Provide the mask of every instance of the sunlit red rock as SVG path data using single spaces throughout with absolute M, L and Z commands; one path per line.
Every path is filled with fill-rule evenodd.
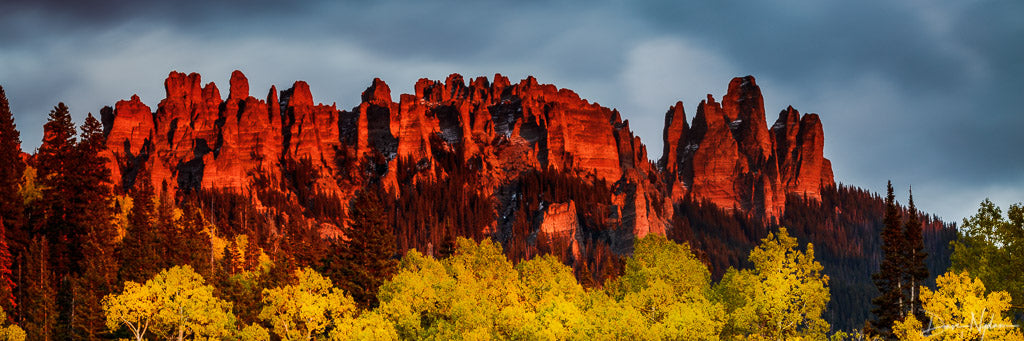
M 685 113 L 684 104 L 680 101 L 669 108 L 665 115 L 665 124 L 663 132 L 663 141 L 664 139 L 663 152 L 659 164 L 673 181 L 677 178 L 678 166 L 685 150 L 688 137 L 689 125 Z
M 202 188 L 243 188 L 249 184 L 249 175 L 258 173 L 273 178 L 278 172 L 276 157 L 281 154 L 282 130 L 280 115 L 271 115 L 267 102 L 248 96 L 248 81 L 240 71 L 234 71 L 231 78 L 231 93 L 225 103 L 225 111 L 221 117 L 221 124 L 218 138 L 220 147 L 213 152 L 204 156 L 204 175 L 202 181 Z
M 820 199 L 820 187 L 834 185 L 830 162 L 822 156 L 824 139 L 820 122 L 816 114 L 802 115 L 791 107 L 782 111 L 770 130 L 766 123 L 761 92 L 752 76 L 733 78 L 721 105 L 710 95 L 699 105 L 692 126 L 688 127 L 675 118 L 682 114 L 681 103 L 671 107 L 667 113 L 664 134 L 664 152 L 660 161 L 673 201 L 688 197 L 698 201 L 707 200 L 720 207 L 761 214 L 764 218 L 782 215 L 787 194 L 797 194 Z
M 729 126 L 737 142 L 740 152 L 745 155 L 754 163 L 768 159 L 772 151 L 772 141 L 766 124 L 763 100 L 760 89 L 752 76 L 734 78 L 729 85 L 727 94 L 722 99 L 722 109 L 728 121 Z
M 150 108 L 143 103 L 137 95 L 133 95 L 130 100 L 123 100 L 116 103 L 114 111 L 115 118 L 111 132 L 107 137 L 108 144 L 114 149 L 118 149 L 129 155 L 139 155 L 146 140 L 152 136 L 154 127 L 153 113 Z
M 229 101 L 236 100 L 243 100 L 249 97 L 249 86 L 248 81 L 244 74 L 240 70 L 236 70 L 231 73 L 230 84 Z
M 690 132 L 691 140 L 687 148 L 693 148 L 692 156 L 683 164 L 684 172 L 684 182 L 688 183 L 695 197 L 708 200 L 722 208 L 741 208 L 743 201 L 739 193 L 738 179 L 741 175 L 749 172 L 748 164 L 741 159 L 737 143 L 733 137 L 729 127 L 729 120 L 718 103 L 709 95 L 698 107 Z
M 789 107 L 769 130 L 760 90 L 752 76 L 734 79 L 720 104 L 710 95 L 699 104 L 691 124 L 680 101 L 666 111 L 663 152 L 657 166 L 648 159 L 646 147 L 618 111 L 586 101 L 573 91 L 538 82 L 533 76 L 513 84 L 505 76 L 466 78 L 454 73 L 442 81 L 419 79 L 413 93 L 394 96 L 384 80 L 374 79 L 351 110 L 340 110 L 334 105 L 317 104 L 307 83 L 299 81 L 283 92 L 272 86 L 265 99 L 252 97 L 245 74 L 233 71 L 226 100 L 213 82 L 202 86 L 200 75 L 171 72 L 165 82 L 166 96 L 153 111 L 136 97 L 116 104 L 107 139 L 116 180 L 128 187 L 141 166 L 150 168 L 156 188 L 167 182 L 169 188 L 224 188 L 247 192 L 256 178 L 277 179 L 299 167 L 310 174 L 314 192 L 336 195 L 346 202 L 369 176 L 360 166 L 368 157 L 387 164 L 381 181 L 392 191 L 399 185 L 395 176 L 398 162 L 415 162 L 424 180 L 447 176 L 437 171 L 438 153 L 455 156 L 486 174 L 477 192 L 490 197 L 499 186 L 526 171 L 548 168 L 573 172 L 586 179 L 600 179 L 616 187 L 613 199 L 618 222 L 639 236 L 651 233 L 664 234 L 675 203 L 688 198 L 767 217 L 781 215 L 787 194 L 804 194 L 817 199 L 820 187 L 833 185 L 831 165 L 822 155 L 824 138 L 817 115 L 802 115 Z M 545 230 L 562 232 L 556 224 L 572 224 L 574 203 L 554 204 L 545 211 Z
M 801 194 L 817 198 L 821 197 L 818 189 L 822 186 L 830 186 L 834 184 L 830 162 L 823 157 L 824 135 L 819 117 L 815 114 L 807 114 L 802 117 L 800 124 L 800 131 L 797 138 L 799 157 L 798 171 L 795 179 L 795 183 L 791 183 L 789 191 L 793 193 Z
M 619 154 L 614 134 L 615 124 L 621 123 L 617 113 L 607 108 L 580 99 L 578 95 L 568 89 L 558 89 L 552 85 L 539 85 L 534 77 L 530 77 L 518 84 L 513 90 L 513 94 L 521 98 L 522 116 L 529 123 L 532 116 L 546 128 L 548 162 L 557 169 L 567 168 L 590 172 L 608 181 L 616 181 L 623 175 L 619 163 Z
M 579 244 L 576 238 L 579 227 L 578 217 L 576 207 L 572 200 L 567 203 L 554 203 L 549 205 L 544 212 L 539 232 L 540 232 L 541 238 L 545 238 L 548 243 L 557 244 L 564 243 L 568 245 L 574 257 L 579 257 L 580 253 Z
M 284 91 L 289 95 L 285 109 L 286 125 L 289 130 L 288 138 L 285 142 L 288 148 L 285 152 L 296 160 L 309 158 L 316 166 L 329 166 L 333 159 L 335 147 L 339 144 L 338 118 L 340 114 L 334 106 L 314 105 L 309 87 L 305 82 L 299 81 L 291 89 Z

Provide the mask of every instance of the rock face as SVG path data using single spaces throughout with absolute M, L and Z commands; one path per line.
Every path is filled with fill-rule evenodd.
M 281 154 L 283 133 L 279 109 L 271 110 L 278 104 L 255 99 L 248 94 L 248 82 L 241 72 L 232 73 L 230 92 L 227 100 L 222 100 L 216 85 L 210 83 L 201 88 L 200 75 L 172 72 L 165 82 L 166 96 L 154 113 L 134 95 L 131 100 L 118 102 L 115 107 L 113 124 L 107 136 L 107 146 L 115 156 L 110 163 L 115 175 L 120 175 L 121 184 L 126 188 L 133 186 L 137 174 L 141 167 L 150 167 L 155 188 L 171 190 L 178 188 L 243 188 L 256 173 L 274 174 L 278 172 L 277 161 Z M 276 92 L 270 96 L 276 102 Z
M 560 248 L 571 252 L 573 256 L 578 258 L 580 254 L 579 242 L 577 240 L 577 233 L 579 229 L 578 217 L 576 207 L 572 200 L 567 203 L 558 203 L 549 205 L 544 212 L 539 232 L 540 238 L 544 238 L 545 242 L 553 244 L 568 243 L 567 247 Z
M 660 161 L 672 189 L 672 198 L 677 200 L 688 196 L 700 200 L 707 200 L 720 207 L 738 209 L 749 212 L 762 213 L 764 217 L 781 217 L 787 195 L 795 193 L 820 200 L 820 187 L 835 185 L 830 162 L 823 155 L 824 138 L 820 121 L 816 114 L 802 115 L 791 107 L 783 110 L 771 128 L 767 128 L 761 92 L 752 76 L 732 79 L 722 103 L 717 103 L 711 94 L 699 104 L 691 127 L 677 121 L 683 114 L 680 102 L 668 110 L 664 134 L 665 152 Z
M 275 182 L 284 177 L 302 177 L 302 192 L 339 197 L 344 204 L 369 178 L 379 178 L 388 187 L 402 186 L 395 175 L 401 162 L 415 163 L 422 180 L 447 176 L 436 167 L 453 156 L 487 176 L 478 192 L 490 197 L 499 186 L 528 170 L 553 169 L 574 173 L 582 178 L 614 184 L 615 218 L 636 236 L 664 232 L 674 203 L 688 197 L 765 216 L 780 216 L 788 193 L 819 197 L 819 187 L 833 184 L 830 162 L 822 156 L 823 134 L 817 115 L 802 115 L 791 108 L 783 111 L 773 127 L 767 128 L 760 90 L 752 77 L 734 78 L 721 104 L 710 96 L 699 104 L 691 125 L 680 101 L 666 112 L 663 155 L 657 165 L 649 161 L 646 148 L 617 111 L 584 100 L 572 91 L 541 83 L 531 76 L 513 85 L 505 76 L 467 80 L 455 73 L 442 82 L 422 79 L 415 84 L 415 93 L 394 97 L 385 81 L 374 79 L 351 111 L 316 103 L 307 83 L 299 81 L 280 93 L 274 86 L 264 99 L 251 96 L 248 81 L 240 71 L 231 74 L 228 97 L 223 99 L 215 83 L 202 85 L 200 75 L 171 72 L 165 82 L 166 96 L 153 111 L 136 96 L 116 104 L 111 120 L 105 120 L 111 169 L 122 188 L 132 188 L 142 167 L 149 168 L 155 188 L 167 190 L 226 189 L 250 194 L 256 183 Z M 548 234 L 564 234 L 578 221 L 574 202 L 550 203 L 544 214 L 541 230 Z
M 116 119 L 112 121 L 112 125 L 107 136 L 108 149 L 118 153 L 111 153 L 114 157 L 109 159 L 115 165 L 111 167 L 113 180 L 128 178 L 124 181 L 129 187 L 133 183 L 138 166 L 138 162 L 147 158 L 152 146 L 152 139 L 154 135 L 155 123 L 151 109 L 140 101 L 138 95 L 133 95 L 130 100 L 123 100 L 116 103 L 114 112 Z M 128 170 L 128 174 L 121 174 L 121 170 Z M 118 163 L 126 167 L 117 167 Z

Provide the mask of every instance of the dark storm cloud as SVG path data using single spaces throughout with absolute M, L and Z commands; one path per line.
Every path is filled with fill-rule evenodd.
M 832 159 L 838 180 L 880 191 L 888 178 L 903 187 L 913 184 L 921 206 L 951 218 L 970 214 L 985 195 L 1004 203 L 1024 200 L 1024 156 L 1013 148 L 1024 144 L 1024 116 L 1015 101 L 1024 91 L 1024 45 L 1018 42 L 1024 34 L 1024 4 L 1018 1 L 792 2 L 790 7 L 758 2 L 543 2 L 451 1 L 425 2 L 371 1 L 334 2 L 242 1 L 16 1 L 0 2 L 0 82 L 7 90 L 28 150 L 38 145 L 45 114 L 58 101 L 68 102 L 77 118 L 136 92 L 153 107 L 162 96 L 161 81 L 170 69 L 202 72 L 205 81 L 217 81 L 223 89 L 231 69 L 242 69 L 249 76 L 255 96 L 273 84 L 286 89 L 295 78 L 310 81 L 316 100 L 352 107 L 373 76 L 387 80 L 395 94 L 409 91 L 417 77 L 440 79 L 455 71 L 469 77 L 500 72 L 516 79 L 532 74 L 542 81 L 577 91 L 583 97 L 620 110 L 648 146 L 652 160 L 660 156 L 663 115 L 669 105 L 682 98 L 690 118 L 705 92 L 721 97 L 731 76 L 755 74 L 764 92 L 769 122 L 787 105 L 822 114 L 826 135 L 826 156 Z
M 768 3 L 728 2 L 724 4 L 704 2 L 692 7 L 683 2 L 665 2 L 643 8 L 639 12 L 654 18 L 651 23 L 666 30 L 704 37 L 703 42 L 719 48 L 744 64 L 762 70 L 764 74 L 780 75 L 799 80 L 812 80 L 823 77 L 840 77 L 867 71 L 883 72 L 895 79 L 905 83 L 922 82 L 931 84 L 928 88 L 912 87 L 908 89 L 941 91 L 953 86 L 946 77 L 952 76 L 954 81 L 967 79 L 966 69 L 948 67 L 957 63 L 954 56 L 939 50 L 919 9 L 899 3 L 870 1 L 866 4 L 862 2 L 832 2 L 805 4 L 784 9 L 780 9 Z M 673 14 L 692 13 L 683 19 Z
M 6 13 L 20 15 L 27 13 L 38 13 L 52 19 L 47 24 L 70 24 L 76 26 L 103 26 L 121 20 L 141 16 L 151 19 L 163 17 L 184 24 L 197 24 L 216 17 L 227 17 L 234 13 L 249 15 L 287 15 L 294 11 L 307 9 L 306 5 L 315 5 L 315 2 L 294 2 L 270 0 L 246 0 L 200 1 L 191 0 L 171 1 L 101 0 L 69 1 L 65 0 L 16 0 L 3 2 L 0 6 Z

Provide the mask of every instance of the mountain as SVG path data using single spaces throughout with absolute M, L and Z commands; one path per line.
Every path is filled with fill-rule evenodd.
M 818 116 L 786 108 L 770 128 L 767 124 L 762 95 L 753 76 L 734 78 L 720 102 L 710 95 L 696 106 L 696 113 L 690 122 L 680 101 L 666 110 L 662 157 L 651 163 L 646 148 L 617 110 L 583 100 L 573 91 L 538 82 L 533 76 L 513 84 L 505 76 L 467 80 L 455 73 L 442 82 L 420 78 L 413 94 L 400 94 L 396 103 L 386 82 L 375 78 L 352 110 L 315 103 L 309 86 L 300 80 L 283 92 L 272 87 L 264 98 L 251 97 L 247 77 L 235 70 L 225 99 L 214 83 L 203 84 L 200 75 L 171 72 L 165 81 L 166 97 L 153 109 L 134 96 L 102 111 L 110 167 L 117 185 L 127 191 L 138 181 L 152 181 L 155 188 L 199 199 L 224 235 L 247 234 L 269 250 L 288 249 L 299 259 L 314 260 L 322 249 L 321 238 L 338 236 L 353 194 L 370 183 L 382 183 L 395 201 L 391 218 L 400 251 L 412 248 L 434 254 L 441 252 L 454 236 L 491 237 L 501 242 L 512 260 L 521 260 L 539 253 L 553 253 L 575 268 L 578 277 L 595 285 L 619 271 L 621 255 L 629 253 L 634 239 L 653 232 L 692 243 L 717 275 L 744 262 L 746 254 L 769 229 L 784 223 L 803 241 L 817 244 L 828 274 L 845 282 L 836 286 L 856 291 L 852 298 L 833 300 L 831 320 L 840 327 L 858 327 L 870 304 L 870 274 L 877 266 L 881 200 L 868 192 L 835 184 L 830 161 L 823 156 L 824 132 Z M 941 269 L 950 227 L 936 219 L 927 219 L 926 233 L 934 267 Z
M 399 159 L 408 159 L 429 170 L 438 167 L 437 153 L 458 150 L 461 163 L 480 165 L 490 185 L 479 189 L 489 196 L 496 186 L 526 171 L 553 168 L 614 183 L 622 181 L 637 188 L 616 197 L 615 205 L 633 208 L 620 213 L 635 234 L 664 233 L 672 203 L 689 197 L 762 217 L 781 217 L 788 193 L 820 198 L 820 187 L 834 185 L 830 163 L 823 155 L 824 136 L 817 114 L 801 115 L 790 107 L 783 111 L 771 129 L 766 126 L 761 92 L 752 76 L 733 79 L 721 104 L 710 95 L 698 105 L 692 126 L 687 122 L 682 102 L 674 104 L 666 113 L 664 152 L 656 167 L 648 161 L 646 148 L 616 111 L 582 99 L 572 91 L 540 83 L 531 77 L 514 84 L 499 74 L 490 82 L 481 76 L 466 84 L 461 75 L 452 74 L 444 83 L 422 79 L 415 85 L 416 93 L 402 95 L 394 102 L 388 85 L 376 78 L 362 95 L 362 103 L 349 111 L 314 103 L 308 84 L 299 81 L 283 92 L 272 88 L 264 100 L 250 96 L 247 78 L 237 70 L 232 74 L 229 95 L 223 100 L 215 83 L 202 85 L 200 75 L 172 72 L 165 82 L 166 96 L 153 111 L 136 96 L 118 103 L 105 119 L 111 167 L 123 188 L 130 188 L 140 167 L 151 167 L 155 187 L 167 180 L 173 189 L 250 189 L 255 176 L 278 177 L 287 164 L 307 162 L 316 175 L 313 190 L 349 198 L 361 180 L 348 183 L 333 181 L 340 177 L 365 178 L 353 173 L 366 155 L 382 155 L 387 166 L 383 181 L 394 190 Z

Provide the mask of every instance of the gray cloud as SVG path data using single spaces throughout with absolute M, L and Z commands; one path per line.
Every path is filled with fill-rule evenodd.
M 317 102 L 337 102 L 342 109 L 357 105 L 359 94 L 375 76 L 385 79 L 396 93 L 409 91 L 419 77 L 441 79 L 454 71 L 470 77 L 500 72 L 516 79 L 531 75 L 620 111 L 646 143 L 652 160 L 660 156 L 663 113 L 674 101 L 682 99 L 691 118 L 705 92 L 721 97 L 730 77 L 753 73 L 764 91 L 769 122 L 786 105 L 821 114 L 826 133 L 826 156 L 833 159 L 837 180 L 879 191 L 888 178 L 903 187 L 913 184 L 921 207 L 951 219 L 973 213 L 979 201 L 988 195 L 1001 204 L 1024 200 L 1024 156 L 1013 148 L 1024 144 L 1024 118 L 1014 100 L 1023 92 L 1024 46 L 1015 42 L 1024 34 L 1024 23 L 1018 19 L 1024 4 L 1016 1 L 792 2 L 788 5 L 741 2 L 646 2 L 639 4 L 611 1 L 582 3 L 498 2 L 388 2 L 180 1 L 171 2 L 18 0 L 0 3 L 0 82 L 6 88 L 28 151 L 39 144 L 44 116 L 57 101 L 67 101 L 77 119 L 136 92 L 152 107 L 163 97 L 162 81 L 169 70 L 195 71 L 225 87 L 230 70 L 241 69 L 249 76 L 254 94 L 262 95 L 272 84 L 285 89 L 297 78 L 309 81 Z

